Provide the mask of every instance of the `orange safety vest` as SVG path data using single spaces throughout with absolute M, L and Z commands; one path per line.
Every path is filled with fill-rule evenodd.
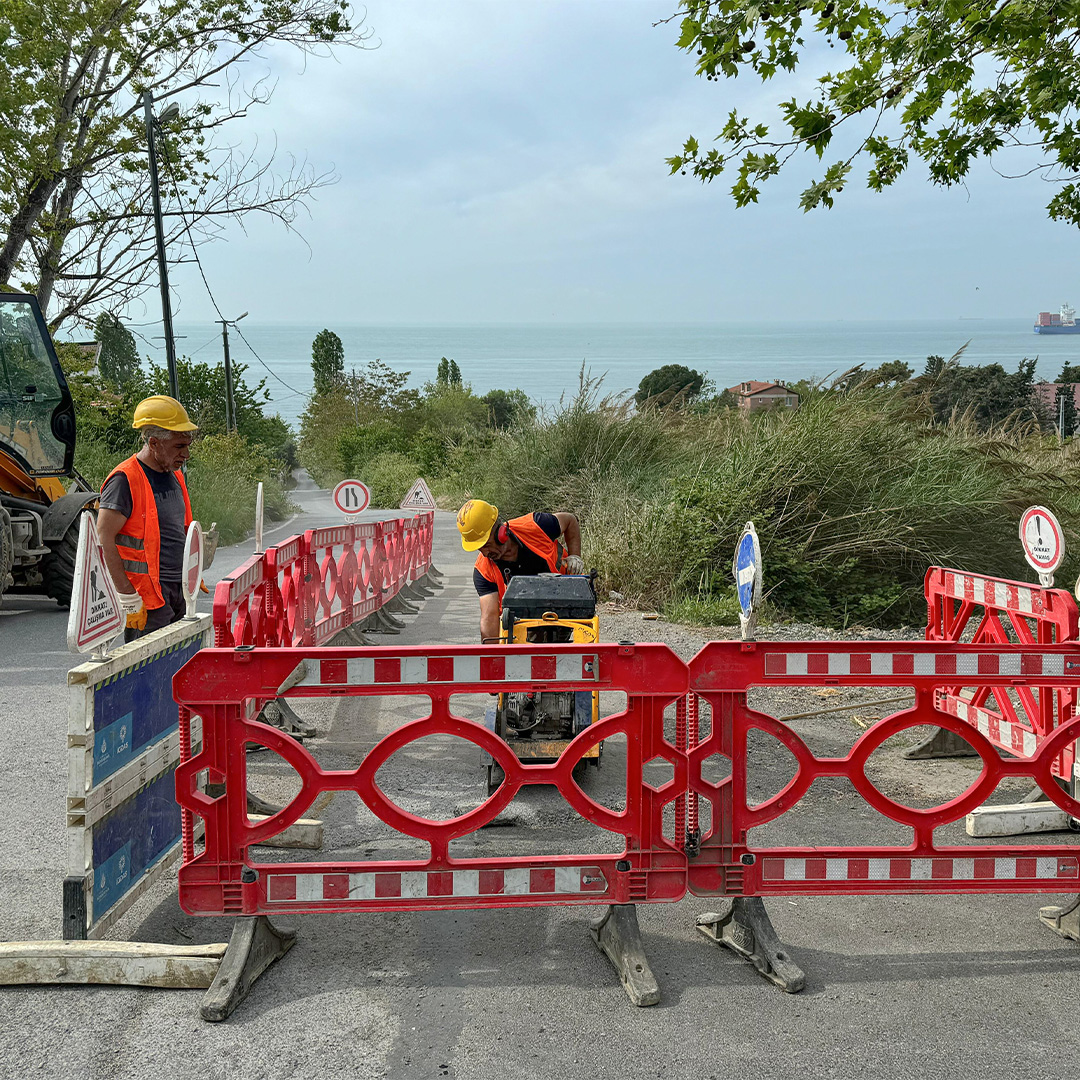
M 158 517 L 153 490 L 136 456 L 132 456 L 116 467 L 109 476 L 121 471 L 127 477 L 132 500 L 132 513 L 116 538 L 116 544 L 125 571 L 148 611 L 163 607 L 164 601 L 159 581 L 161 544 Z M 173 474 L 179 482 L 185 504 L 185 528 L 191 524 L 192 514 L 190 501 L 183 473 L 178 470 Z
M 553 573 L 564 573 L 564 551 L 562 545 L 550 537 L 535 521 L 531 513 L 508 521 L 506 525 L 516 540 L 547 562 L 549 571 Z M 475 567 L 483 577 L 497 586 L 500 610 L 507 584 L 500 569 L 495 562 L 482 554 L 478 554 Z

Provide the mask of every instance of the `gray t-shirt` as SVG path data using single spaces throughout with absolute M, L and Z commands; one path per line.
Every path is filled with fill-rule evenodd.
M 161 543 L 160 554 L 159 581 L 177 583 L 182 580 L 183 556 L 186 533 L 185 521 L 186 509 L 180 484 L 172 472 L 160 472 L 148 467 L 142 461 L 138 462 L 151 485 L 156 505 Z M 117 472 L 107 480 L 100 498 L 100 508 L 115 510 L 127 518 L 131 516 L 133 505 L 128 478 L 123 472 Z

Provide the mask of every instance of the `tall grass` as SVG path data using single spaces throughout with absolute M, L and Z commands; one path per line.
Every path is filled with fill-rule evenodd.
M 1048 505 L 1061 516 L 1068 540 L 1076 542 L 1080 520 L 1079 454 L 1018 423 L 982 433 L 966 416 L 935 426 L 925 402 L 880 390 L 816 394 L 795 414 L 782 409 L 749 417 L 732 409 L 705 416 L 658 412 L 638 413 L 588 386 L 575 400 L 525 429 L 502 436 L 458 478 L 458 495 L 486 497 L 511 514 L 539 508 L 576 511 L 582 519 L 586 562 L 599 568 L 606 583 L 642 602 L 704 612 L 731 612 L 730 566 L 734 545 L 745 521 L 753 520 L 761 537 L 767 597 L 778 613 L 836 624 L 920 622 L 925 615 L 921 580 L 930 563 L 1030 580 L 1018 546 L 1017 525 L 1022 508 L 1036 502 Z M 1068 562 L 1059 576 L 1066 581 L 1076 568 Z

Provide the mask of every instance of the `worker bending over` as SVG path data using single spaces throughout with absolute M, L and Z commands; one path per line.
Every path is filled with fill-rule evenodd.
M 502 598 L 508 582 L 515 576 L 528 576 L 546 573 L 582 574 L 584 570 L 579 522 L 574 514 L 537 512 L 508 520 L 500 518 L 496 507 L 481 500 L 470 500 L 463 505 L 456 516 L 464 550 L 478 552 L 472 576 L 480 602 L 480 634 L 482 642 L 498 641 Z

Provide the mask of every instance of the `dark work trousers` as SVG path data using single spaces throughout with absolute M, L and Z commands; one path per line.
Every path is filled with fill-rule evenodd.
M 185 617 L 187 610 L 186 602 L 179 582 L 163 582 L 159 583 L 164 600 L 164 606 L 148 611 L 146 624 L 143 629 L 125 628 L 124 639 L 125 643 L 129 643 L 153 631 L 169 625 Z

